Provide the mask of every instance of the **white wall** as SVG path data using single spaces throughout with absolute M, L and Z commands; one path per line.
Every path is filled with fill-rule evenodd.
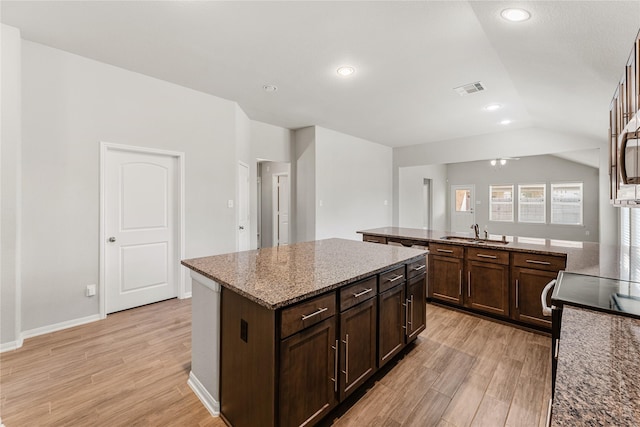
M 399 221 L 396 225 L 403 227 L 416 228 L 423 228 L 425 204 L 423 198 L 423 194 L 424 178 L 431 179 L 432 203 L 432 224 L 431 228 L 435 230 L 447 230 L 447 212 L 446 197 L 442 197 L 447 194 L 447 169 L 446 165 L 425 165 L 399 168 Z
M 447 176 L 448 186 L 475 184 L 475 222 L 479 224 L 482 231 L 487 225 L 490 234 L 509 235 L 579 241 L 598 241 L 599 231 L 598 210 L 599 204 L 599 184 L 598 169 L 551 155 L 521 157 L 520 160 L 511 160 L 503 167 L 492 167 L 487 160 L 473 162 L 455 163 L 447 165 Z M 583 226 L 550 224 L 550 184 L 558 182 L 583 182 Z M 546 224 L 523 223 L 518 221 L 518 202 L 517 198 L 518 184 L 546 184 Z M 514 222 L 489 222 L 489 186 L 499 184 L 513 185 L 516 196 L 514 203 Z M 442 196 L 449 197 L 450 190 Z M 450 208 L 447 208 L 447 216 L 450 216 Z
M 19 284 L 20 280 L 19 257 L 20 180 L 21 136 L 21 44 L 20 33 L 16 28 L 1 25 L 1 63 L 0 98 L 1 102 L 0 167 L 0 238 L 1 242 L 0 257 L 0 345 L 0 349 L 9 348 L 19 345 L 20 324 L 19 319 Z
M 452 140 L 406 147 L 394 148 L 393 184 L 394 188 L 394 224 L 399 222 L 399 168 L 411 166 L 442 164 L 482 160 L 501 157 L 518 157 L 558 153 L 606 147 L 606 133 L 603 129 L 603 139 L 586 138 L 581 135 L 571 134 L 538 128 L 528 128 L 512 131 L 508 131 Z M 609 198 L 608 188 L 603 184 L 608 178 L 608 167 L 601 167 L 599 172 L 600 186 L 598 213 L 600 219 L 599 230 L 609 230 L 600 238 L 600 243 L 616 243 L 612 238 L 612 230 L 617 230 L 617 216 L 605 202 Z
M 84 287 L 99 280 L 99 146 L 101 141 L 185 152 L 186 246 L 185 258 L 235 251 L 235 209 L 227 209 L 227 200 L 236 198 L 237 155 L 238 113 L 235 103 L 24 40 L 22 46 L 23 197 L 22 216 L 23 231 L 22 244 L 23 331 L 98 314 L 98 299 L 84 297 Z
M 335 237 L 357 240 L 363 238 L 355 231 L 364 229 L 385 226 L 391 224 L 392 176 L 392 148 L 324 128 L 316 126 L 315 138 L 316 156 L 316 239 Z
M 295 163 L 295 167 L 292 172 L 296 182 L 295 200 L 296 212 L 296 242 L 312 241 L 316 239 L 316 144 L 315 140 L 316 136 L 316 127 L 307 127 L 295 131 Z

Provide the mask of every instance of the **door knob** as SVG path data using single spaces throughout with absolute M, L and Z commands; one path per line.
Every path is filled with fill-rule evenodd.
M 116 242 L 116 238 L 114 237 L 110 237 L 109 239 L 108 237 L 108 242 L 112 243 L 115 242 Z

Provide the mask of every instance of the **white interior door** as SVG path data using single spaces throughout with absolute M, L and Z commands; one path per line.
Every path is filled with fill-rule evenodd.
M 238 204 L 237 208 L 238 216 L 238 251 L 245 251 L 250 249 L 250 222 L 249 209 L 250 199 L 249 176 L 249 167 L 243 163 L 239 163 L 238 172 Z
M 274 197 L 274 246 L 287 245 L 289 244 L 289 176 L 286 174 L 274 176 L 274 182 L 275 186 Z
M 456 232 L 469 232 L 471 228 L 471 225 L 475 223 L 475 196 L 474 185 L 452 185 L 451 190 L 450 207 L 451 205 L 450 224 L 451 231 Z
M 177 245 L 177 222 L 179 207 L 177 202 L 178 180 L 178 158 L 169 155 L 108 149 L 104 165 L 104 231 L 105 235 L 104 268 L 106 314 L 159 301 L 177 296 L 179 252 Z

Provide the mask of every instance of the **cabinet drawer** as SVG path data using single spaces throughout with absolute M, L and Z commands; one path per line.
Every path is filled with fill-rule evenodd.
M 497 264 L 508 265 L 509 263 L 509 252 L 491 249 L 479 248 L 467 248 L 467 259 L 475 261 L 488 262 Z
M 288 308 L 282 310 L 281 315 L 281 332 L 280 337 L 284 338 L 304 329 L 332 316 L 336 314 L 336 296 L 335 291 L 327 294 L 317 297 Z
M 459 258 L 463 258 L 464 248 L 463 246 L 450 245 L 446 244 L 430 243 L 429 246 L 429 251 L 431 254 L 443 256 L 449 256 Z
M 352 284 L 340 289 L 340 312 L 344 311 L 349 308 L 369 299 L 377 295 L 377 277 L 374 276 L 367 279 Z
M 427 272 L 427 261 L 426 257 L 421 258 L 421 259 L 408 264 L 407 265 L 407 279 L 423 274 Z
M 514 252 L 513 255 L 513 265 L 516 266 L 525 267 L 535 269 L 553 271 L 558 271 L 564 269 L 566 266 L 566 257 L 550 255 L 546 255 Z
M 406 278 L 405 275 L 405 266 L 404 265 L 380 274 L 379 287 L 379 292 L 381 293 L 399 284 L 404 282 Z
M 363 242 L 369 242 L 374 243 L 387 244 L 387 238 L 378 236 L 364 234 L 363 237 Z

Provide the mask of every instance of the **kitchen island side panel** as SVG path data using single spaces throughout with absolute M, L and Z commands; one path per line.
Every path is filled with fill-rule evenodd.
M 223 288 L 221 302 L 221 370 L 220 385 L 221 415 L 232 425 L 273 426 L 276 419 L 276 371 L 277 367 L 276 356 L 276 311 L 268 309 L 228 289 Z

